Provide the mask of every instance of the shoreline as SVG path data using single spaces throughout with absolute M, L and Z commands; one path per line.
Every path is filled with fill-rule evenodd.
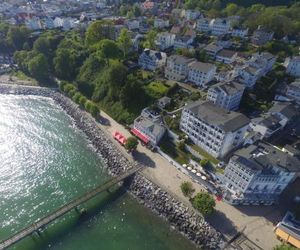
M 171 195 L 152 182 L 141 173 L 137 173 L 126 186 L 128 192 L 134 196 L 138 202 L 151 209 L 154 213 L 167 220 L 171 227 L 175 229 L 198 246 L 207 249 L 221 249 L 224 244 L 221 233 L 219 233 L 206 222 L 204 218 L 192 211 L 182 203 L 178 201 Z M 140 164 L 130 162 L 98 125 L 96 120 L 91 117 L 69 98 L 62 94 L 57 89 L 53 89 L 41 87 L 1 84 L 0 89 L 0 94 L 30 95 L 47 97 L 53 99 L 73 120 L 77 128 L 81 130 L 92 144 L 96 151 L 101 157 L 107 168 L 109 174 L 114 176 L 119 174 L 127 169 L 134 164 Z

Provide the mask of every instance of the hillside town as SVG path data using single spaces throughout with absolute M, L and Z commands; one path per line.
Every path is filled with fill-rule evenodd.
M 181 171 L 194 183 L 199 184 L 219 202 L 224 202 L 230 206 L 254 208 L 268 206 L 281 211 L 281 220 L 276 223 L 270 231 L 278 240 L 300 249 L 300 179 L 300 33 L 291 35 L 279 34 L 265 26 L 247 27 L 238 14 L 213 16 L 197 9 L 189 9 L 175 1 L 136 1 L 130 8 L 121 1 L 93 0 L 82 1 L 72 0 L 67 1 L 55 0 L 41 1 L 19 0 L 5 0 L 0 3 L 1 20 L 9 25 L 27 28 L 30 35 L 27 45 L 15 50 L 11 49 L 0 51 L 0 73 L 15 76 L 21 71 L 26 74 L 19 51 L 31 52 L 35 47 L 35 41 L 45 34 L 54 34 L 57 44 L 70 34 L 79 34 L 77 48 L 81 48 L 81 34 L 87 33 L 93 24 L 99 22 L 104 40 L 109 40 L 119 45 L 124 56 L 116 55 L 109 51 L 98 63 L 100 68 L 112 66 L 112 72 L 122 72 L 124 66 L 127 76 L 114 77 L 125 79 L 128 89 L 122 86 L 109 89 L 105 84 L 93 77 L 87 77 L 83 74 L 82 64 L 77 65 L 78 77 L 65 77 L 65 72 L 55 73 L 53 78 L 67 81 L 67 85 L 76 82 L 76 90 L 95 103 L 136 138 L 146 151 L 150 151 L 161 156 L 174 167 L 174 171 Z M 96 60 L 84 54 L 99 48 L 97 44 L 82 53 L 88 60 Z M 126 45 L 120 42 L 125 33 L 128 37 Z M 56 63 L 59 59 L 59 54 L 52 51 Z M 66 41 L 59 49 L 69 49 Z M 59 72 L 55 64 L 48 69 Z M 6 33 L 0 29 L 0 37 L 6 37 Z M 28 67 L 29 76 L 37 79 Z M 114 105 L 116 101 L 121 109 L 120 113 Z M 271 248 L 236 248 L 240 249 L 273 249 Z M 67 94 L 72 92 L 63 87 L 62 91 Z M 106 100 L 106 95 L 113 95 L 112 100 Z M 122 137 L 122 130 L 113 135 Z M 121 64 L 120 68 L 116 67 L 114 60 Z

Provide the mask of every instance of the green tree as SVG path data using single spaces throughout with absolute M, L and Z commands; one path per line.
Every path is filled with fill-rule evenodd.
M 210 163 L 208 159 L 201 159 L 200 164 L 203 168 L 207 168 L 208 167 Z
M 28 40 L 29 36 L 29 32 L 27 28 L 24 26 L 10 26 L 10 27 L 7 34 L 7 41 L 17 50 L 21 50 L 23 47 L 24 43 Z
M 184 181 L 186 182 L 182 182 L 180 186 L 182 192 L 184 196 L 191 198 L 192 194 L 196 191 L 195 190 L 193 187 L 192 183 L 188 181 Z
M 193 198 L 192 203 L 195 208 L 201 213 L 204 215 L 209 215 L 213 213 L 214 212 L 214 208 L 216 204 L 214 198 L 209 194 L 205 192 L 199 192 L 201 193 L 197 193 L 195 197 Z
M 28 69 L 30 74 L 35 78 L 40 81 L 49 79 L 49 69 L 48 62 L 46 58 L 43 54 L 39 54 L 34 57 L 28 62 Z
M 45 55 L 46 56 L 48 56 L 50 52 L 50 47 L 49 40 L 45 37 L 41 36 L 34 42 L 33 47 L 33 49 L 39 53 L 41 53 Z
M 97 52 L 100 56 L 100 58 L 105 58 L 107 65 L 109 65 L 109 59 L 115 59 L 119 58 L 120 54 L 120 52 L 117 43 L 111 40 L 107 39 L 102 39 L 97 46 Z
M 88 46 L 92 46 L 94 45 L 103 39 L 108 39 L 112 37 L 114 32 L 113 24 L 111 21 L 103 20 L 98 20 L 89 25 L 89 26 L 86 32 L 85 38 L 86 43 Z
M 92 116 L 96 118 L 99 114 L 100 112 L 99 108 L 98 107 L 95 103 L 92 103 L 90 108 L 89 111 Z
M 275 250 L 296 250 L 296 248 L 290 245 L 286 244 L 283 244 L 276 246 L 272 249 Z
M 130 152 L 132 152 L 132 151 L 137 149 L 138 144 L 138 140 L 134 137 L 131 137 L 127 138 L 125 145 L 124 145 L 126 149 Z
M 137 17 L 141 16 L 142 13 L 140 8 L 136 3 L 133 7 L 132 12 L 133 10 L 133 14 L 136 18 Z
M 233 3 L 228 3 L 225 9 L 226 10 L 224 10 L 227 15 L 227 16 L 231 16 L 236 14 L 238 12 L 239 8 L 237 4 Z
M 155 30 L 151 29 L 146 35 L 146 39 L 143 45 L 146 48 L 155 49 L 155 41 L 157 34 L 157 32 Z
M 53 63 L 55 75 L 61 79 L 66 80 L 72 80 L 75 76 L 75 68 L 74 70 L 75 65 L 75 61 L 73 56 L 72 55 L 70 49 L 60 48 L 56 50 L 56 54 L 53 60 Z
M 185 149 L 185 141 L 183 140 L 177 143 L 177 148 L 182 151 L 186 150 Z
M 124 27 L 121 31 L 117 41 L 118 46 L 119 46 L 123 53 L 123 56 L 125 59 L 132 45 L 132 41 L 128 30 L 125 28 Z

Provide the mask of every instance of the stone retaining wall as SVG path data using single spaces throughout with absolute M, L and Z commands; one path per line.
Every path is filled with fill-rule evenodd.
M 200 216 L 192 212 L 183 204 L 177 201 L 166 192 L 162 190 L 156 185 L 144 177 L 142 174 L 138 173 L 132 179 L 127 186 L 128 190 L 137 198 L 139 202 L 143 204 L 150 209 L 170 222 L 171 226 L 175 228 L 198 246 L 204 249 L 220 249 L 224 243 L 222 239 L 222 235 L 214 229 Z M 58 105 L 64 109 L 66 113 L 72 117 L 77 127 L 85 133 L 87 137 L 93 145 L 96 151 L 102 158 L 110 174 L 114 176 L 119 174 L 127 169 L 132 165 L 116 147 L 100 128 L 92 117 L 82 110 L 71 100 L 67 97 L 61 94 L 58 90 L 45 88 L 10 85 L 0 85 L 0 94 L 35 95 L 52 98 Z

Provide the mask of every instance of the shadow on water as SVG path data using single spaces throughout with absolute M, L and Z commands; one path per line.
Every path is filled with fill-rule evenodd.
M 119 187 L 115 187 L 95 197 L 89 201 L 83 204 L 79 208 L 79 210 L 84 209 L 84 213 L 79 213 L 74 210 L 71 211 L 51 224 L 48 225 L 39 235 L 35 233 L 19 242 L 15 245 L 16 249 L 20 249 L 24 250 L 35 249 L 37 250 L 49 248 L 51 245 L 64 240 L 70 233 L 73 229 L 81 226 L 85 223 L 89 221 L 95 216 L 99 215 L 103 210 L 105 210 L 124 195 L 126 192 L 125 188 L 123 186 Z

